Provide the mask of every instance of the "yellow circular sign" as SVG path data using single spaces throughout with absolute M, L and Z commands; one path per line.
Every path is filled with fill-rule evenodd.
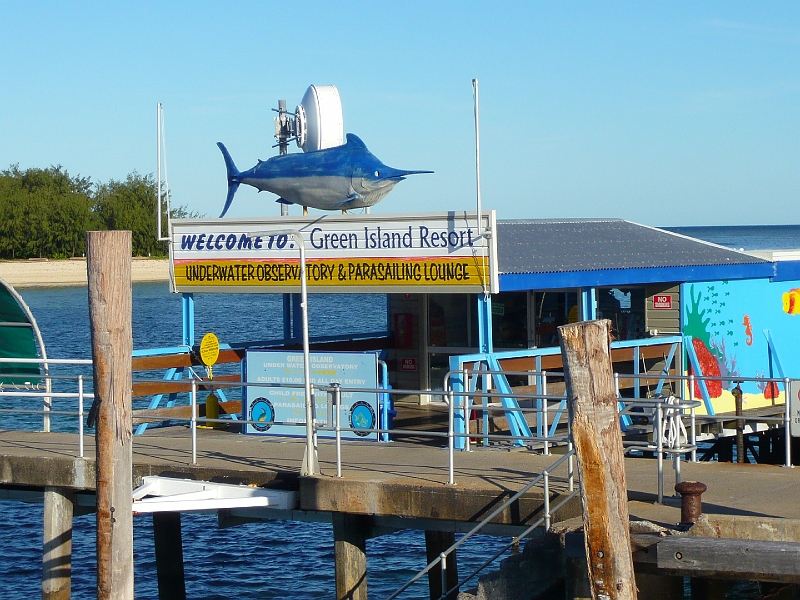
M 217 362 L 220 347 L 218 339 L 216 335 L 212 333 L 207 333 L 202 339 L 200 345 L 200 358 L 204 365 L 211 366 Z

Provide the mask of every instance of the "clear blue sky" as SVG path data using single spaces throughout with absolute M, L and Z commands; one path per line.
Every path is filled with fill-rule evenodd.
M 226 193 L 225 168 L 215 142 L 224 141 L 241 170 L 275 154 L 272 108 L 280 97 L 293 109 L 309 84 L 336 84 L 343 102 L 345 131 L 356 133 L 383 162 L 397 168 L 435 170 L 400 183 L 373 211 L 383 213 L 473 209 L 475 205 L 474 142 L 471 78 L 480 79 L 483 203 L 501 218 L 619 217 L 654 225 L 800 223 L 800 2 L 632 2 L 628 3 L 478 2 L 209 2 L 53 3 L 0 1 L 0 169 L 19 162 L 21 168 L 57 165 L 100 182 L 156 170 L 156 102 L 164 103 L 170 184 L 174 202 L 213 216 L 219 215 Z M 278 215 L 273 195 L 241 187 L 229 216 Z

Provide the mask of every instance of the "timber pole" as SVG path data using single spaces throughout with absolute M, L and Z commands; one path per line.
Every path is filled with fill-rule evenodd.
M 132 454 L 131 382 L 132 330 L 131 320 L 132 300 L 131 277 L 131 231 L 87 231 L 87 271 L 95 397 L 93 409 L 96 416 L 97 600 L 133 600 Z
M 558 328 L 565 375 L 570 422 L 580 477 L 586 552 L 592 596 L 595 600 L 635 600 L 637 595 L 630 542 L 627 490 L 621 432 L 609 345 L 611 335 L 610 320 L 598 320 L 565 325 Z
M 71 596 L 71 575 L 74 496 L 70 489 L 46 486 L 44 492 L 44 522 L 42 578 L 42 600 L 68 600 Z

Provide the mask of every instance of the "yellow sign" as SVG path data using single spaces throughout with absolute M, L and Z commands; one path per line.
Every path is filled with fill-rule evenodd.
M 212 333 L 207 333 L 202 339 L 200 346 L 200 356 L 202 363 L 208 367 L 212 366 L 218 361 L 220 347 L 218 339 L 216 335 Z
M 321 260 L 309 261 L 306 266 L 308 284 L 312 286 L 340 286 L 357 287 L 388 286 L 467 286 L 480 287 L 482 281 L 487 277 L 489 266 L 487 257 L 458 257 L 433 259 L 379 259 Z M 298 286 L 300 281 L 300 265 L 298 260 L 268 261 L 238 260 L 222 260 L 175 261 L 174 269 L 175 285 L 181 288 L 197 287 L 284 286 Z

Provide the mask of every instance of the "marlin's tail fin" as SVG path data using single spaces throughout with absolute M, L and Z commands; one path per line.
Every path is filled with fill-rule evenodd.
M 228 185 L 228 191 L 226 201 L 222 212 L 220 218 L 224 217 L 232 202 L 234 196 L 240 184 L 239 177 L 240 173 L 236 167 L 229 153 L 224 145 L 220 141 L 217 144 L 221 151 L 226 165 Z

